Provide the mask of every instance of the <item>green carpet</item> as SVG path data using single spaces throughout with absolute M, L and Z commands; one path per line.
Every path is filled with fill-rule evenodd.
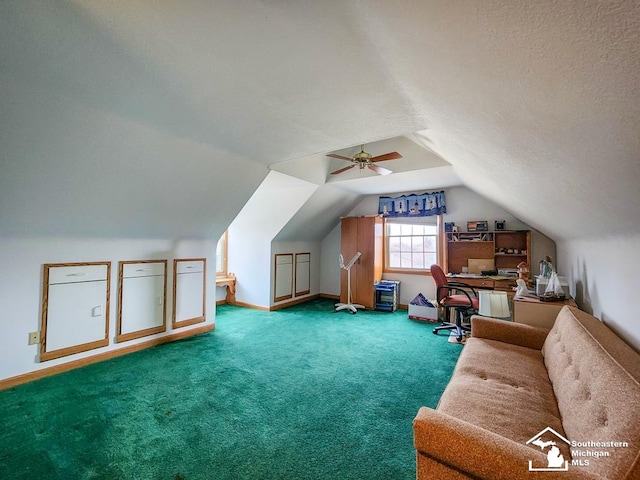
M 415 454 L 412 444 L 412 421 L 420 405 L 435 406 L 448 381 L 462 346 L 447 342 L 447 335 L 432 335 L 432 325 L 408 320 L 406 312 L 333 312 L 330 300 L 316 300 L 276 312 L 266 312 L 224 305 L 218 308 L 214 332 L 138 352 L 0 392 L 0 479 L 165 479 L 169 480 L 224 479 L 415 479 Z

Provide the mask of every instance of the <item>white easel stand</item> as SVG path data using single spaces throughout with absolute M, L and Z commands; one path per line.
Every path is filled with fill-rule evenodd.
M 357 308 L 364 309 L 366 308 L 362 305 L 358 304 L 342 303 L 338 303 L 336 304 L 335 305 L 335 310 L 336 312 L 342 310 L 348 310 L 353 314 L 357 313 Z
M 350 313 L 355 314 L 357 313 L 357 309 L 365 309 L 365 306 L 359 304 L 355 304 L 351 303 L 351 289 L 350 272 L 351 268 L 359 258 L 361 256 L 361 252 L 357 252 L 351 260 L 346 266 L 343 263 L 343 259 L 341 254 L 340 257 L 340 268 L 347 270 L 347 280 L 348 288 L 347 303 L 338 303 L 334 305 L 336 312 L 343 310 L 348 310 Z

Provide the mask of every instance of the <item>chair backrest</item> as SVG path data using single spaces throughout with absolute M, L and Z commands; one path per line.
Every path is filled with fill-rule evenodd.
M 438 293 L 438 287 L 444 286 L 448 285 L 448 281 L 446 276 L 444 272 L 439 265 L 433 264 L 430 268 L 431 275 L 436 285 L 436 291 L 438 303 L 444 299 L 448 296 L 448 289 L 441 289 Z

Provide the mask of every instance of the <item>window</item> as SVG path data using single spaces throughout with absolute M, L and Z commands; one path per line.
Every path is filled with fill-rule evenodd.
M 216 276 L 227 276 L 228 272 L 227 261 L 227 244 L 228 234 L 226 230 L 219 240 L 217 244 L 216 251 Z
M 386 219 L 386 249 L 385 264 L 386 270 L 428 270 L 432 264 L 438 264 L 440 256 L 440 216 L 436 217 L 429 217 L 406 219 Z

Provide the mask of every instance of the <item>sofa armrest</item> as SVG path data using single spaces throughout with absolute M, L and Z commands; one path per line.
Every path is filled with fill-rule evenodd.
M 549 331 L 545 329 L 534 327 L 528 325 L 474 315 L 471 319 L 471 336 L 481 338 L 499 341 L 524 347 L 541 350 Z
M 504 480 L 531 480 L 533 474 L 529 470 L 529 460 L 533 461 L 535 465 L 546 465 L 546 455 L 532 448 L 465 421 L 423 406 L 414 419 L 414 445 L 418 452 L 454 469 L 468 474 L 474 478 Z M 588 474 L 584 469 L 571 469 L 559 473 L 545 472 L 545 480 L 593 479 L 600 478 Z

